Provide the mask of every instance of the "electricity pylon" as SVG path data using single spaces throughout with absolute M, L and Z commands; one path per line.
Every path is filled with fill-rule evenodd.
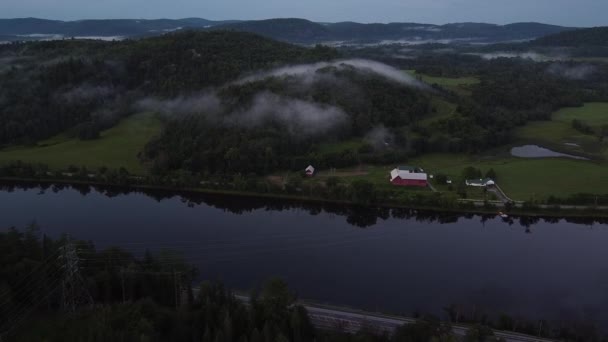
M 68 238 L 63 248 L 63 253 L 62 255 L 64 263 L 64 278 L 62 282 L 62 299 L 63 309 L 68 312 L 73 313 L 80 307 L 91 307 L 93 304 L 93 299 L 88 291 L 85 282 L 80 273 L 79 264 L 79 258 L 75 247 Z

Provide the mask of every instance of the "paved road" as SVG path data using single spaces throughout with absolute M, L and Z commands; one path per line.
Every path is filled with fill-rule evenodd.
M 399 327 L 405 324 L 411 324 L 416 322 L 416 319 L 412 318 L 392 316 L 355 310 L 344 308 L 331 307 L 309 303 L 300 303 L 307 309 L 311 321 L 315 327 L 323 329 L 338 330 L 353 333 L 360 331 L 363 327 L 374 329 L 381 333 L 386 332 L 392 334 Z M 494 330 L 496 337 L 501 338 L 508 342 L 551 342 L 552 340 L 521 334 L 510 332 Z M 453 333 L 458 336 L 464 337 L 470 327 L 463 325 L 453 325 Z M 245 303 L 249 303 L 249 297 L 240 295 L 235 296 Z

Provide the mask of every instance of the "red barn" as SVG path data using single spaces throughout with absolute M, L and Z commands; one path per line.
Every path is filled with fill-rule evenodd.
M 400 186 L 406 186 L 427 187 L 428 185 L 427 174 L 416 168 L 412 167 L 401 167 L 395 169 L 391 171 L 390 176 L 390 181 L 393 185 Z

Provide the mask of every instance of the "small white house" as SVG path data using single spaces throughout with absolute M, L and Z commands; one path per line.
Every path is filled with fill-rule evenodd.
M 312 177 L 315 173 L 315 168 L 311 165 L 309 165 L 305 170 L 305 174 L 310 177 Z
M 467 186 L 478 187 L 490 187 L 495 185 L 495 183 L 492 179 L 488 178 L 484 179 L 480 179 L 470 180 L 466 180 L 465 182 Z

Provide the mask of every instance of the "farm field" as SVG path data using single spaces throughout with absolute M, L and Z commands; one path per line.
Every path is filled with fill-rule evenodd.
M 116 168 L 124 167 L 133 174 L 141 174 L 146 173 L 137 156 L 137 155 L 151 138 L 160 132 L 161 122 L 152 114 L 145 113 L 135 115 L 125 119 L 114 127 L 102 132 L 99 139 L 84 141 L 60 135 L 41 142 L 36 146 L 11 147 L 0 151 L 0 164 L 18 160 L 30 163 L 43 163 L 54 169 L 67 169 L 70 165 L 79 166 L 85 166 L 90 169 L 96 169 L 101 167 Z
M 583 153 L 598 157 L 603 159 L 608 158 L 608 141 L 601 142 L 596 135 L 583 134 L 572 127 L 572 120 L 577 119 L 582 121 L 591 126 L 594 130 L 599 131 L 603 125 L 608 125 L 608 103 L 586 103 L 583 107 L 577 108 L 565 108 L 553 113 L 553 121 L 547 121 L 531 122 L 515 131 L 515 136 L 519 142 L 539 144 L 549 148 L 559 150 L 560 152 Z
M 565 108 L 558 111 L 553 115 L 553 120 L 569 123 L 575 119 L 581 120 L 594 127 L 599 127 L 603 125 L 608 125 L 608 103 L 598 102 L 593 102 L 591 103 L 586 103 L 583 107 L 573 108 Z
M 435 175 L 441 173 L 445 174 L 454 181 L 453 186 L 456 190 L 457 183 L 464 168 L 471 166 L 479 169 L 485 174 L 491 167 L 497 173 L 499 186 L 513 199 L 523 201 L 534 199 L 545 199 L 550 196 L 565 197 L 579 193 L 598 194 L 605 194 L 608 190 L 608 165 L 576 160 L 558 158 L 536 159 L 505 158 L 495 159 L 477 159 L 461 154 L 431 154 L 410 160 L 404 164 L 422 167 L 427 173 Z M 356 179 L 365 179 L 373 183 L 379 188 L 393 187 L 388 181 L 388 172 L 397 165 L 375 166 L 366 165 L 358 168 L 339 170 L 334 175 L 340 177 L 347 182 Z M 428 191 L 428 189 L 403 188 L 403 191 Z M 475 189 L 469 188 L 470 197 L 479 197 Z M 435 185 L 441 191 L 445 191 L 448 187 Z M 320 176 L 330 176 L 321 172 Z
M 475 77 L 461 77 L 455 78 L 443 77 L 439 77 L 431 76 L 416 72 L 415 70 L 406 70 L 407 73 L 414 77 L 420 77 L 423 82 L 430 84 L 437 84 L 441 86 L 452 87 L 464 86 L 471 85 L 479 83 L 479 79 Z
M 608 192 L 608 165 L 590 162 L 560 158 L 530 159 L 512 158 L 504 158 L 492 160 L 488 159 L 472 159 L 468 156 L 457 155 L 432 154 L 412 160 L 410 164 L 419 165 L 429 172 L 434 173 L 443 173 L 457 180 L 465 167 L 471 166 L 479 169 L 485 174 L 491 167 L 497 172 L 498 183 L 507 194 L 515 200 L 544 199 L 551 195 L 563 197 L 579 193 L 602 194 Z

